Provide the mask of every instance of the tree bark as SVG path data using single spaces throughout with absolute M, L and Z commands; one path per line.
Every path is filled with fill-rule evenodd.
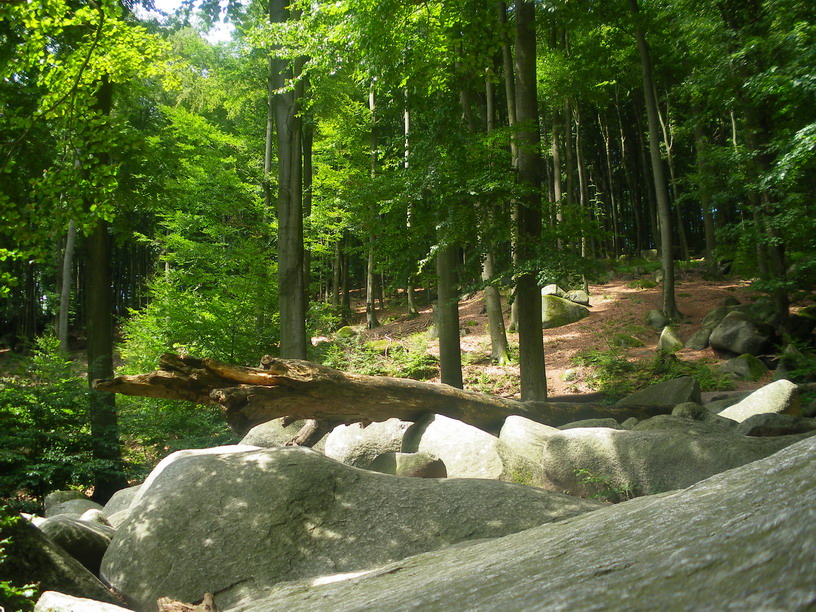
M 301 360 L 280 359 L 266 356 L 258 368 L 228 365 L 214 360 L 168 354 L 160 358 L 160 370 L 152 373 L 95 381 L 96 390 L 128 395 L 184 400 L 200 404 L 220 406 L 227 422 L 238 434 L 243 434 L 256 425 L 279 417 L 327 419 L 346 423 L 383 421 L 393 417 L 412 422 L 429 413 L 441 414 L 496 434 L 508 416 L 518 415 L 540 423 L 556 426 L 580 419 L 609 417 L 622 420 L 632 416 L 642 419 L 671 411 L 672 406 L 612 406 L 588 403 L 550 402 L 526 402 L 462 390 L 446 385 L 398 378 L 380 377 L 346 373 Z
M 372 229 L 369 236 L 368 256 L 366 270 L 366 307 L 367 329 L 374 329 L 380 325 L 376 315 L 375 294 L 374 247 L 376 241 L 373 230 L 377 213 L 375 205 L 372 204 L 370 210 Z M 371 147 L 370 176 L 372 180 L 376 177 L 377 165 L 377 156 L 378 138 L 375 114 L 375 94 L 373 81 L 370 86 L 369 99 L 369 108 L 371 115 Z
M 67 353 L 69 350 L 69 328 L 71 288 L 73 275 L 72 273 L 73 267 L 76 232 L 76 227 L 75 222 L 71 220 L 68 227 L 64 252 L 62 262 L 62 282 L 60 294 L 60 301 L 58 321 L 58 338 L 61 350 Z
M 662 299 L 663 313 L 667 318 L 675 320 L 681 318 L 677 308 L 675 296 L 674 264 L 672 242 L 672 230 L 671 211 L 668 197 L 667 186 L 661 158 L 659 142 L 659 123 L 652 74 L 652 68 L 649 47 L 639 23 L 638 0 L 629 0 L 630 11 L 635 21 L 634 32 L 641 61 L 644 100 L 647 112 L 649 141 L 649 150 L 657 204 L 659 222 L 661 259 L 663 272 L 662 290 Z
M 441 382 L 461 389 L 463 385 L 461 361 L 460 336 L 458 302 L 458 295 L 455 282 L 456 250 L 454 246 L 446 245 L 439 248 L 436 257 L 436 262 L 438 281 L 438 317 Z
M 523 0 L 516 0 L 516 70 L 517 80 L 516 103 L 516 119 L 522 126 L 516 135 L 518 142 L 518 179 L 529 191 L 517 204 L 517 242 L 516 249 L 521 263 L 533 260 L 541 231 L 541 174 L 540 139 L 538 128 L 536 69 L 535 11 L 534 3 Z M 522 400 L 545 400 L 547 392 L 541 313 L 541 298 L 534 271 L 526 270 L 518 276 L 516 288 L 516 300 L 518 304 L 519 362 Z

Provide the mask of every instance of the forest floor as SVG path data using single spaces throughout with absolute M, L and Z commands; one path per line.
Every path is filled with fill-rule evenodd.
M 630 278 L 589 286 L 591 315 L 581 321 L 558 328 L 544 330 L 546 371 L 549 397 L 593 392 L 589 367 L 574 365 L 575 354 L 588 349 L 607 351 L 612 334 L 622 333 L 636 337 L 644 343 L 643 347 L 623 349 L 623 357 L 633 363 L 655 357 L 659 332 L 646 326 L 645 317 L 650 310 L 661 308 L 661 286 L 650 288 L 637 288 Z M 517 364 L 502 366 L 491 363 L 487 316 L 483 311 L 483 295 L 479 293 L 465 297 L 459 305 L 464 388 L 511 397 L 519 397 L 519 369 Z M 676 282 L 676 295 L 678 306 L 684 317 L 679 326 L 679 336 L 685 341 L 699 328 L 701 319 L 729 296 L 748 303 L 753 295 L 747 280 L 727 279 L 713 281 L 703 280 L 702 275 L 693 271 L 684 273 Z M 411 317 L 403 300 L 395 300 L 376 312 L 382 326 L 372 330 L 364 330 L 365 318 L 364 303 L 354 302 L 355 316 L 351 323 L 359 329 L 363 340 L 387 339 L 396 344 L 408 337 L 428 330 L 433 320 L 431 305 L 422 305 L 418 316 Z M 680 360 L 702 362 L 715 369 L 722 360 L 711 348 L 701 351 L 683 349 L 676 355 Z M 736 381 L 733 388 L 738 391 L 756 388 L 770 381 L 769 376 L 757 382 Z M 512 355 L 517 355 L 518 334 L 507 333 Z M 428 342 L 428 352 L 438 356 L 438 339 Z M 504 299 L 505 323 L 509 319 L 509 307 Z

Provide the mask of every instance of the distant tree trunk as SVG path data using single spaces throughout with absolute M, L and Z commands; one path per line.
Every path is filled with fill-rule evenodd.
M 60 301 L 58 321 L 58 338 L 61 350 L 67 353 L 69 350 L 69 332 L 70 302 L 75 244 L 76 230 L 75 222 L 71 220 L 68 227 L 65 246 L 62 261 L 62 282 L 60 294 Z
M 304 227 L 306 227 L 311 216 L 312 211 L 313 191 L 313 159 L 312 153 L 313 149 L 314 127 L 309 121 L 303 127 L 303 207 Z M 308 305 L 310 297 L 311 275 L 311 267 L 312 255 L 309 249 L 304 248 L 303 268 L 305 297 L 304 309 Z
M 560 235 L 558 228 L 563 222 L 562 182 L 561 171 L 560 138 L 560 130 L 559 126 L 560 120 L 559 114 L 556 108 L 552 115 L 552 149 L 553 171 L 553 194 L 557 234 L 557 246 L 560 251 L 564 248 L 563 241 Z
M 110 378 L 113 374 L 113 347 L 114 343 L 111 263 L 112 255 L 108 223 L 99 218 L 95 223 L 92 231 L 85 241 L 85 307 L 88 369 L 91 430 L 93 440 L 92 455 L 99 465 L 94 474 L 94 499 L 104 503 L 118 490 L 127 486 L 123 465 L 119 438 L 118 415 L 114 398 L 93 389 L 92 385 L 94 380 Z M 102 115 L 109 115 L 112 107 L 113 85 L 106 77 L 97 93 L 97 107 Z M 87 199 L 86 207 L 89 211 L 94 202 Z
M 611 150 L 611 137 L 608 123 L 604 121 L 600 113 L 598 115 L 599 126 L 604 144 L 604 152 L 605 166 L 609 188 L 611 217 L 612 219 L 612 254 L 615 259 L 621 252 L 620 239 L 621 239 L 617 203 L 615 195 Z
M 410 162 L 410 140 L 411 118 L 409 103 L 409 92 L 407 86 L 404 90 L 403 137 L 404 135 L 403 167 L 407 174 Z M 406 286 L 406 290 L 408 305 L 408 311 L 410 315 L 418 315 L 418 310 L 416 302 L 414 279 L 414 270 L 409 270 Z M 409 200 L 406 210 L 406 230 L 410 236 L 413 211 L 413 205 Z M 414 266 L 413 260 L 409 265 Z
M 456 248 L 448 245 L 439 247 L 436 263 L 438 280 L 438 304 L 437 308 L 438 318 L 441 382 L 457 388 L 463 388 L 461 358 L 458 301 L 458 294 L 455 281 L 456 271 Z
M 340 303 L 340 291 L 342 267 L 341 240 L 337 240 L 335 243 L 333 267 L 331 303 L 333 307 L 338 307 Z
M 629 0 L 630 11 L 635 21 L 634 32 L 641 61 L 644 100 L 648 117 L 649 148 L 659 220 L 661 244 L 660 248 L 663 273 L 662 305 L 665 316 L 670 319 L 679 319 L 681 315 L 677 309 L 675 295 L 674 264 L 672 242 L 672 230 L 671 213 L 659 145 L 659 123 L 652 76 L 652 68 L 649 47 L 639 23 L 638 0 Z
M 579 203 L 582 217 L 580 243 L 580 254 L 583 259 L 589 257 L 588 248 L 587 229 L 586 225 L 590 218 L 589 193 L 586 166 L 584 157 L 581 120 L 579 107 L 576 105 L 573 110 L 575 125 L 575 149 L 579 183 Z
M 519 164 L 518 177 L 520 182 L 529 188 L 529 193 L 517 204 L 517 251 L 522 262 L 532 261 L 541 230 L 541 198 L 540 139 L 537 127 L 538 123 L 536 73 L 535 4 L 525 0 L 516 0 L 516 70 L 517 80 L 516 111 L 517 121 L 525 127 L 516 134 L 520 144 L 518 148 Z M 518 275 L 517 283 L 520 382 L 522 401 L 545 400 L 547 392 L 541 314 L 541 298 L 534 271 L 530 270 Z
M 697 170 L 698 178 L 697 182 L 698 194 L 702 210 L 705 236 L 705 252 L 706 270 L 710 277 L 715 277 L 719 275 L 718 265 L 714 257 L 716 242 L 715 229 L 712 208 L 711 179 L 706 158 L 707 142 L 700 118 L 701 110 L 695 106 L 694 113 L 697 117 L 694 123 L 694 134 Z
M 373 229 L 377 212 L 376 207 L 373 203 L 370 208 L 372 227 L 369 237 L 369 244 L 366 271 L 366 307 L 367 329 L 374 329 L 380 325 L 376 315 L 375 294 L 375 280 L 374 249 L 376 241 Z M 369 108 L 371 115 L 371 150 L 370 175 L 373 180 L 376 176 L 377 166 L 377 156 L 378 138 L 375 111 L 375 89 L 372 81 L 369 94 Z
M 663 117 L 659 104 L 656 104 L 660 124 L 663 136 L 663 141 L 666 149 L 670 178 L 670 183 L 672 190 L 672 199 L 674 206 L 678 237 L 680 242 L 681 256 L 684 261 L 689 261 L 690 257 L 687 236 L 681 206 L 680 192 L 678 183 L 676 179 L 673 152 L 673 135 L 668 119 Z M 657 97 L 655 91 L 653 93 L 657 102 Z
M 278 178 L 277 211 L 278 223 L 278 278 L 280 325 L 280 353 L 282 357 L 306 359 L 305 303 L 302 183 L 302 120 L 297 114 L 298 94 L 302 94 L 302 83 L 284 92 L 288 79 L 297 78 L 302 60 L 295 60 L 294 70 L 287 59 L 272 58 L 270 62 L 270 88 L 277 136 Z M 269 0 L 269 18 L 271 23 L 283 23 L 290 18 L 286 0 Z

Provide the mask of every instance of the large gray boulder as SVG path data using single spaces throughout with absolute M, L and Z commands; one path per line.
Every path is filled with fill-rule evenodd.
M 86 500 L 88 499 L 81 491 L 75 490 L 58 490 L 50 492 L 46 495 L 43 501 L 44 509 L 46 513 L 53 507 L 64 502 L 77 499 Z
M 393 418 L 382 422 L 374 422 L 364 427 L 361 423 L 355 423 L 348 425 L 339 425 L 327 436 L 324 449 L 326 456 L 351 466 L 366 469 L 376 457 L 384 453 L 401 451 L 403 447 L 403 439 L 407 431 L 414 423 Z
M 800 417 L 801 412 L 798 389 L 797 385 L 787 380 L 777 380 L 757 390 L 741 401 L 719 412 L 720 416 L 739 422 L 744 421 L 755 414 L 770 413 L 787 414 Z
M 678 334 L 677 329 L 671 326 L 664 327 L 658 340 L 656 348 L 660 351 L 671 354 L 675 353 L 684 348 L 684 343 Z
M 743 435 L 752 436 L 771 436 L 792 435 L 816 431 L 816 420 L 792 415 L 772 413 L 764 413 L 752 416 L 737 425 L 735 431 Z
M 795 445 L 765 459 L 716 475 L 683 491 L 625 502 L 558 524 L 546 525 L 487 542 L 423 554 L 375 569 L 357 578 L 338 577 L 282 585 L 240 608 L 246 612 L 305 610 L 342 612 L 372 610 L 615 610 L 809 610 L 816 599 L 816 583 L 813 579 L 816 550 L 816 437 Z
M 335 573 L 360 571 L 418 553 L 481 538 L 493 538 L 597 509 L 598 503 L 524 486 L 488 480 L 439 480 L 397 477 L 348 467 L 307 448 L 242 449 L 234 447 L 215 452 L 196 451 L 169 457 L 159 473 L 151 476 L 127 521 L 119 529 L 103 560 L 102 576 L 137 609 L 150 609 L 161 595 L 188 602 L 199 599 L 205 592 L 216 593 L 216 604 L 225 609 L 240 597 L 283 581 Z
M 58 515 L 47 519 L 39 525 L 40 530 L 55 543 L 78 561 L 93 574 L 98 575 L 103 556 L 112 539 L 115 529 L 101 524 L 77 520 L 64 515 Z
M 482 430 L 457 420 L 441 415 L 430 415 L 415 424 L 406 434 L 403 445 L 403 452 L 417 452 L 426 453 L 439 458 L 444 463 L 449 478 L 482 478 L 513 481 L 513 473 L 518 459 L 512 449 L 498 438 Z
M 737 355 L 748 353 L 755 356 L 762 354 L 770 348 L 774 337 L 774 329 L 769 325 L 755 321 L 750 315 L 737 311 L 732 311 L 712 330 L 709 341 L 712 348 Z
M 708 348 L 709 344 L 709 340 L 711 333 L 711 328 L 703 327 L 692 334 L 684 346 L 687 348 L 698 351 Z
M 397 476 L 429 478 L 447 478 L 447 470 L 442 460 L 427 453 L 412 453 L 388 452 L 378 456 L 371 463 L 367 469 L 374 471 Z
M 746 353 L 728 360 L 723 363 L 721 367 L 722 372 L 731 376 L 736 379 L 743 380 L 757 381 L 768 373 L 768 368 L 761 360 L 754 356 Z
M 84 497 L 79 498 L 69 499 L 52 505 L 47 508 L 45 513 L 46 517 L 53 517 L 61 514 L 82 515 L 87 511 L 93 509 L 103 510 L 103 506 Z
M 542 324 L 543 328 L 548 329 L 559 327 L 578 321 L 590 315 L 589 309 L 581 305 L 554 295 L 542 295 Z
M 135 485 L 115 492 L 104 506 L 103 512 L 109 517 L 114 514 L 130 508 L 131 504 L 137 495 L 142 485 Z
M 677 423 L 681 418 L 668 416 L 661 418 L 663 427 L 646 430 L 617 430 L 600 428 L 570 429 L 544 438 L 536 461 L 526 463 L 531 472 L 530 484 L 583 497 L 600 496 L 612 498 L 616 491 L 628 491 L 634 495 L 645 495 L 682 488 L 721 472 L 765 457 L 801 439 L 795 436 L 771 438 L 750 438 L 719 430 L 714 425 L 686 419 L 682 426 Z M 636 427 L 649 428 L 640 423 Z
M 702 403 L 699 383 L 691 377 L 686 376 L 659 383 L 623 398 L 617 402 L 617 406 L 665 406 L 670 409 L 679 404 L 686 402 Z

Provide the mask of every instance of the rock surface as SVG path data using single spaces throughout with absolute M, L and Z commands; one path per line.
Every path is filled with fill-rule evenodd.
M 657 350 L 672 354 L 684 348 L 684 343 L 677 333 L 677 329 L 671 326 L 666 326 L 663 329 L 657 343 Z
M 816 554 L 816 437 L 794 445 L 768 458 L 712 477 L 680 492 L 618 504 L 584 516 L 478 544 L 424 554 L 382 567 L 355 579 L 336 578 L 283 585 L 235 610 L 266 612 L 300 610 L 344 612 L 370 610 L 727 610 L 812 610 L 816 597 L 813 569 Z
M 47 508 L 45 514 L 47 518 L 63 514 L 71 514 L 82 515 L 87 511 L 93 509 L 103 510 L 103 506 L 89 499 L 83 497 L 68 500 L 57 503 Z
M 367 469 L 382 473 L 406 477 L 437 478 L 447 478 L 447 469 L 442 460 L 427 453 L 412 453 L 390 452 L 377 456 Z
M 513 481 L 512 473 L 517 461 L 514 451 L 497 437 L 482 430 L 442 415 L 430 415 L 411 426 L 406 434 L 403 443 L 403 451 L 427 453 L 441 459 L 445 466 L 449 478 L 482 478 Z
M 40 597 L 35 605 L 34 612 L 129 612 L 129 609 L 120 606 L 84 598 L 75 597 L 54 591 L 46 591 Z
M 774 329 L 767 324 L 756 322 L 750 315 L 737 311 L 732 311 L 713 328 L 709 341 L 712 348 L 726 351 L 738 355 L 748 353 L 756 356 L 761 354 L 769 348 L 774 335 Z
M 771 413 L 755 415 L 738 424 L 734 430 L 738 433 L 748 436 L 770 436 L 793 435 L 810 432 L 816 430 L 816 420 L 791 415 Z
M 554 295 L 542 295 L 542 325 L 544 329 L 550 329 L 566 325 L 580 320 L 590 315 L 589 309 L 581 305 Z
M 755 356 L 746 353 L 731 359 L 723 363 L 721 367 L 722 371 L 736 379 L 744 380 L 757 381 L 769 372 L 766 365 Z
M 742 400 L 719 412 L 720 416 L 739 422 L 744 421 L 755 414 L 770 413 L 789 414 L 798 417 L 801 413 L 798 389 L 797 385 L 787 380 L 777 380 L 755 391 Z
M 235 599 L 279 582 L 330 573 L 359 571 L 414 554 L 476 539 L 498 537 L 550 521 L 562 519 L 599 508 L 599 503 L 519 485 L 485 480 L 437 480 L 395 477 L 348 467 L 307 448 L 250 449 L 230 446 L 218 452 L 188 451 L 169 456 L 159 472 L 149 478 L 127 521 L 120 527 L 103 561 L 102 576 L 123 594 L 134 609 L 149 609 L 161 595 L 184 601 L 197 600 L 205 591 L 214 593 L 219 607 L 228 607 Z
M 699 383 L 692 378 L 687 376 L 656 384 L 621 399 L 616 405 L 621 406 L 667 406 L 670 410 L 677 405 L 686 402 L 702 403 Z
M 381 422 L 374 422 L 365 427 L 358 423 L 347 425 L 340 425 L 334 428 L 326 438 L 324 451 L 326 456 L 351 466 L 366 469 L 377 456 L 389 452 L 398 452 L 402 450 L 404 436 L 413 423 L 394 418 Z
M 45 535 L 83 565 L 87 569 L 96 576 L 99 572 L 102 558 L 115 532 L 114 528 L 97 523 L 85 522 L 63 515 L 59 515 L 46 519 L 39 527 Z

